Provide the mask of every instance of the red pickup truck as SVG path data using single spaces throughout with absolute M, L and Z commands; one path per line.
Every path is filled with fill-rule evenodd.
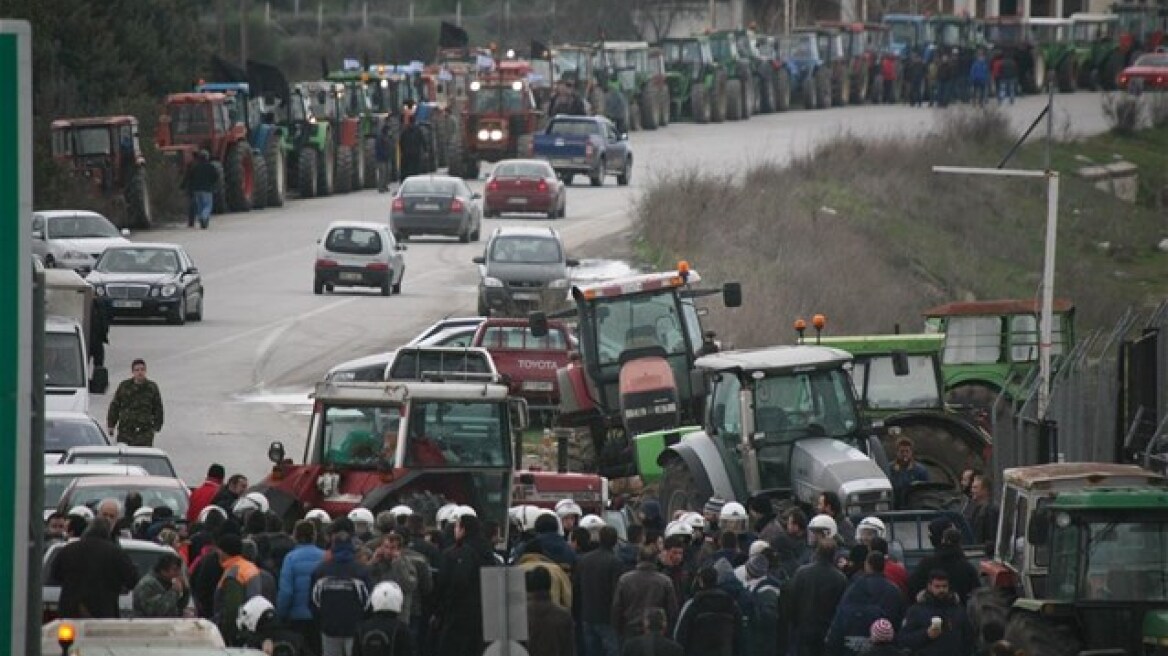
M 566 366 L 575 347 L 575 340 L 567 326 L 561 322 L 550 321 L 547 336 L 537 338 L 533 336 L 527 319 L 487 318 L 477 330 L 470 346 L 484 348 L 490 353 L 498 372 L 508 379 L 512 394 L 526 399 L 530 409 L 540 411 L 558 410 L 560 398 L 557 380 L 557 370 Z

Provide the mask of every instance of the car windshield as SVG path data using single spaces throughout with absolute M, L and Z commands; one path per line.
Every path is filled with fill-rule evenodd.
M 427 178 L 409 178 L 402 185 L 400 192 L 402 196 L 429 195 L 457 196 L 459 191 L 457 183 L 452 181 Z
M 860 397 L 866 401 L 869 408 L 875 410 L 940 408 L 942 404 L 932 358 L 926 355 L 911 355 L 907 357 L 909 369 L 908 375 L 897 376 L 894 370 L 892 355 L 857 358 L 852 377 Z
M 375 255 L 381 252 L 383 248 L 381 236 L 377 231 L 364 228 L 335 228 L 330 231 L 325 242 L 326 250 L 336 253 L 355 255 Z
M 70 216 L 50 217 L 46 219 L 46 238 L 51 239 L 106 238 L 118 238 L 120 234 L 116 227 L 105 218 L 95 214 L 78 214 Z
M 1132 517 L 1126 514 L 1113 515 L 1112 519 L 1097 516 L 1085 523 L 1076 522 L 1064 528 L 1057 528 L 1052 539 L 1051 574 L 1054 597 L 1062 599 L 1074 599 L 1076 586 L 1080 586 L 1078 598 L 1083 600 L 1161 602 L 1168 601 L 1168 523 L 1159 512 L 1149 517 Z M 1085 572 L 1081 579 L 1077 575 L 1081 562 L 1085 563 Z M 1086 558 L 1080 558 L 1085 550 Z
M 494 171 L 494 177 L 499 178 L 514 178 L 518 177 L 545 178 L 549 178 L 554 176 L 552 169 L 546 163 L 532 162 L 515 162 L 511 163 L 504 163 L 497 166 Z
M 786 442 L 803 437 L 843 437 L 852 433 L 859 424 L 848 392 L 849 380 L 843 371 L 832 369 L 771 376 L 756 381 L 754 393 L 755 413 L 755 431 L 764 435 L 767 440 Z
M 564 350 L 568 347 L 563 334 L 560 330 L 549 330 L 545 336 L 537 338 L 533 336 L 529 327 L 521 326 L 490 326 L 483 332 L 482 347 L 489 348 L 527 350 Z
M 479 113 L 523 112 L 531 107 L 524 102 L 524 88 L 514 89 L 509 84 L 505 86 L 484 86 L 474 93 L 472 112 Z
M 552 123 L 548 132 L 554 135 L 582 136 L 591 135 L 599 135 L 603 133 L 600 124 L 595 121 L 565 120 L 559 120 Z
M 564 261 L 560 245 L 557 239 L 527 236 L 516 236 L 514 237 L 499 237 L 492 242 L 489 261 L 513 264 L 555 264 Z
M 176 473 L 171 463 L 167 457 L 160 455 L 128 454 L 109 453 L 79 453 L 66 460 L 66 464 L 113 464 L 134 465 L 142 467 L 149 475 L 176 478 Z
M 49 387 L 59 387 L 78 388 L 86 386 L 85 365 L 82 355 L 79 335 L 74 332 L 46 332 L 44 336 L 44 362 L 45 384 Z
M 75 155 L 85 156 L 90 155 L 107 155 L 111 153 L 111 142 L 110 129 L 106 127 L 78 127 L 73 129 L 73 151 Z
M 1151 54 L 1147 54 L 1140 56 L 1133 65 L 1143 67 L 1163 67 L 1168 68 L 1168 54 L 1160 53 L 1155 53 Z
M 101 428 L 96 422 L 89 418 L 79 419 L 47 418 L 44 423 L 44 451 L 49 452 L 64 452 L 74 447 L 107 445 L 109 442 Z
M 177 254 L 174 250 L 161 248 L 118 248 L 116 249 L 107 249 L 95 266 L 96 271 L 106 273 L 133 273 L 154 274 L 177 273 L 179 269 L 179 259 Z
M 170 130 L 173 137 L 202 136 L 210 134 L 212 129 L 211 105 L 206 103 L 180 103 L 171 105 L 167 108 L 170 121 Z
M 169 507 L 177 517 L 185 517 L 189 502 L 187 491 L 183 488 L 172 486 L 161 487 L 138 485 L 87 485 L 81 482 L 70 491 L 67 506 L 71 508 L 82 504 L 94 510 L 102 500 L 111 498 L 123 501 L 130 492 L 141 494 L 143 507 L 157 508 L 164 505 Z

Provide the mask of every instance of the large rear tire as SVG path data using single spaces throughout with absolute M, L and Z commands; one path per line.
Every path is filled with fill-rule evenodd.
M 694 122 L 701 124 L 709 122 L 708 101 L 704 85 L 695 85 L 691 91 L 690 98 L 691 112 Z
M 336 178 L 336 163 L 337 156 L 336 151 L 337 147 L 330 136 L 326 141 L 324 149 L 319 151 L 320 155 L 317 168 L 318 173 L 317 192 L 318 196 L 328 196 L 333 194 L 335 190 Z
M 368 189 L 377 187 L 376 138 L 368 138 L 364 140 L 364 173 L 363 188 Z
M 365 183 L 366 179 L 365 174 L 366 163 L 365 156 L 365 140 L 362 140 L 353 146 L 351 150 L 351 183 L 348 191 L 359 191 L 365 188 Z
M 638 104 L 641 115 L 640 124 L 643 129 L 651 131 L 657 129 L 660 109 L 655 97 L 650 86 L 646 85 L 640 96 Z
M 268 140 L 264 147 L 263 158 L 268 172 L 267 207 L 282 207 L 286 199 L 287 191 L 287 176 L 285 154 L 275 133 L 269 135 Z
M 319 195 L 318 184 L 320 179 L 319 168 L 320 153 L 315 149 L 307 147 L 301 150 L 297 159 L 297 173 L 299 196 L 303 198 L 312 198 Z
M 959 385 L 946 392 L 945 401 L 947 405 L 953 406 L 971 422 L 992 434 L 994 426 L 1012 423 L 1014 416 L 1013 402 L 1007 399 L 998 403 L 999 389 L 982 383 L 971 383 Z
M 1115 91 L 1118 87 L 1118 76 L 1124 66 L 1123 61 L 1123 56 L 1118 50 L 1114 50 L 1109 54 L 1104 62 L 1099 75 L 1099 86 L 1106 91 Z
M 682 458 L 675 458 L 665 464 L 658 497 L 663 505 L 664 516 L 673 517 L 677 511 L 701 511 L 707 499 L 697 484 L 695 477 Z
M 813 110 L 818 108 L 818 92 L 816 86 L 816 78 L 812 75 L 808 75 L 803 81 L 801 88 L 802 103 L 805 110 Z
M 743 94 L 741 81 L 735 79 L 727 81 L 726 87 L 726 118 L 731 121 L 738 121 L 745 118 L 745 109 L 743 106 Z
M 224 167 L 225 197 L 227 209 L 233 212 L 245 212 L 250 210 L 252 206 L 253 195 L 255 190 L 254 169 L 250 146 L 245 142 L 237 142 L 231 146 L 226 156 Z
M 343 145 L 338 147 L 336 162 L 335 183 L 335 193 L 341 194 L 348 193 L 352 190 L 353 174 L 354 167 L 353 154 L 355 149 Z
M 990 587 L 981 587 L 973 591 L 967 603 L 968 616 L 973 628 L 978 647 L 983 650 L 988 649 L 989 645 L 984 643 L 983 634 L 983 628 L 994 624 L 999 627 L 1000 631 L 1005 631 L 1008 619 L 1010 601 L 1001 590 Z
M 725 121 L 727 117 L 728 105 L 728 99 L 727 90 L 728 84 L 724 81 L 719 81 L 711 91 L 710 104 L 710 122 L 717 123 L 721 123 Z
M 987 472 L 989 464 L 986 460 L 988 439 L 973 426 L 963 421 L 948 418 L 941 414 L 933 415 L 920 415 L 903 417 L 902 419 L 890 418 L 885 425 L 901 427 L 903 436 L 913 440 L 915 457 L 927 468 L 930 482 L 949 484 L 954 492 L 960 490 L 960 473 L 966 469 L 973 469 Z M 895 454 L 896 439 L 887 435 L 882 441 L 887 454 Z
M 1006 625 L 1005 639 L 1015 648 L 1030 656 L 1063 656 L 1079 653 L 1080 643 L 1070 632 L 1066 626 L 1042 620 L 1039 616 L 1026 612 L 1016 612 L 1009 620 Z
M 124 194 L 126 205 L 128 227 L 135 230 L 150 229 L 152 222 L 152 217 L 147 180 L 144 168 L 138 167 L 128 182 Z
M 818 108 L 825 109 L 832 107 L 832 78 L 830 70 L 824 67 L 817 70 L 815 76 L 818 100 Z
M 254 190 L 252 202 L 252 209 L 257 210 L 263 209 L 267 206 L 267 202 L 269 189 L 269 175 L 266 163 L 260 151 L 253 151 L 252 156 L 253 166 Z
M 1077 63 L 1072 52 L 1070 55 L 1064 56 L 1059 64 L 1057 75 L 1059 92 L 1063 93 L 1075 93 L 1077 86 L 1078 72 L 1076 68 Z
M 785 67 L 778 70 L 774 79 L 776 86 L 776 109 L 780 112 L 784 112 L 789 110 L 792 102 L 791 94 L 792 92 L 790 75 L 788 70 Z
M 777 90 L 777 85 L 773 75 L 756 78 L 759 91 L 759 113 L 764 114 L 775 113 L 777 106 L 776 96 Z

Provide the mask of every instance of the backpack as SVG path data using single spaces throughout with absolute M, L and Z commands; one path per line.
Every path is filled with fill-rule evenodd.
M 218 598 L 221 602 L 215 621 L 225 642 L 229 646 L 241 646 L 243 637 L 239 632 L 237 621 L 240 608 L 247 600 L 247 590 L 245 585 L 237 579 L 238 567 L 233 567 L 225 572 L 221 580 Z
M 752 630 L 761 630 L 773 633 L 778 625 L 780 612 L 780 582 L 770 576 L 763 579 L 749 591 L 750 603 L 750 609 L 747 618 L 747 626 Z
M 395 648 L 395 639 L 396 633 L 392 632 L 388 632 L 382 628 L 378 627 L 367 630 L 362 630 L 358 638 L 360 649 L 360 653 L 364 656 L 392 656 Z

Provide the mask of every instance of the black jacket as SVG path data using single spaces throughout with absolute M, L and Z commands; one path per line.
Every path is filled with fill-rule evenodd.
M 819 636 L 820 640 L 826 635 L 839 602 L 845 592 L 848 582 L 846 577 L 832 562 L 818 561 L 799 568 L 786 591 L 779 597 L 783 610 L 782 617 L 789 618 L 794 634 L 801 636 Z
M 579 605 L 581 621 L 593 624 L 608 625 L 611 620 L 612 603 L 619 580 L 626 570 L 625 565 L 613 551 L 602 548 L 597 548 L 579 560 L 573 575 L 576 580 L 576 593 L 574 597 Z
M 480 569 L 497 565 L 492 549 L 482 537 L 468 538 L 445 551 L 440 569 L 436 597 L 439 607 L 435 610 L 440 618 L 439 645 L 438 653 L 444 656 L 480 656 L 484 647 L 481 598 Z
M 313 584 L 310 602 L 319 622 L 322 635 L 334 637 L 353 637 L 368 605 L 371 582 L 369 569 L 355 560 L 352 544 L 347 542 L 333 547 L 331 557 L 321 562 L 312 575 Z
M 219 173 L 216 167 L 209 161 L 197 160 L 190 168 L 187 173 L 186 184 L 187 190 L 191 192 L 213 192 L 218 184 L 219 178 Z
M 959 546 L 943 545 L 935 550 L 933 554 L 924 558 L 910 574 L 908 582 L 909 600 L 914 599 L 927 586 L 929 573 L 934 570 L 942 570 L 948 574 L 950 590 L 958 595 L 963 603 L 969 599 L 971 592 L 980 585 L 977 568 L 970 563 Z
M 917 603 L 908 610 L 904 623 L 897 636 L 898 645 L 911 650 L 915 656 L 967 656 L 972 653 L 972 647 L 975 643 L 976 637 L 964 609 L 952 594 L 938 599 L 924 592 L 919 598 Z M 943 632 L 936 639 L 928 637 L 927 632 L 933 617 L 941 617 L 943 621 Z
M 575 656 L 574 622 L 570 613 L 551 600 L 549 593 L 545 592 L 528 593 L 527 603 L 528 629 L 527 649 L 531 656 Z
M 138 581 L 138 571 L 129 556 L 118 545 L 103 537 L 86 536 L 63 547 L 53 562 L 50 579 L 60 584 L 59 613 L 62 618 L 119 618 L 119 597 L 121 593 L 132 589 Z
M 683 648 L 687 656 L 729 656 L 740 652 L 742 613 L 732 597 L 720 588 L 699 591 L 680 611 L 674 638 Z
M 413 656 L 415 649 L 410 629 L 398 619 L 397 613 L 387 612 L 376 612 L 359 624 L 352 650 L 352 656 Z
M 666 637 L 659 635 L 640 635 L 624 642 L 621 652 L 621 656 L 683 656 L 685 651 L 678 643 Z

